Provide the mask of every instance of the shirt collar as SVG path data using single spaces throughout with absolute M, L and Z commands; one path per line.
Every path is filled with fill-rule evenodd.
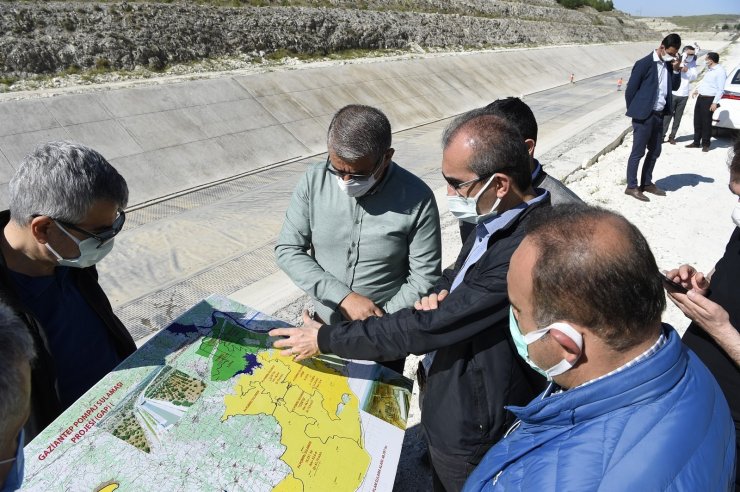
M 542 173 L 543 169 L 541 165 L 538 160 L 534 159 L 535 164 L 535 168 L 532 172 L 532 174 L 531 178 L 533 183 L 536 182 L 536 181 L 539 176 L 541 172 Z
M 652 51 L 653 55 L 653 61 L 656 62 L 661 62 L 662 60 L 658 55 L 655 49 Z
M 367 194 L 362 196 L 370 196 L 376 194 L 381 191 L 386 185 L 390 178 L 390 176 L 393 171 L 395 167 L 395 164 L 392 160 L 388 165 L 388 166 L 385 170 L 381 179 Z
M 523 202 L 516 206 L 500 214 L 498 214 L 478 224 L 476 228 L 477 239 L 481 240 L 492 235 L 493 233 L 506 227 L 524 210 L 529 206 L 542 201 L 549 195 L 548 191 L 541 189 L 536 189 L 534 193 L 538 194 L 532 199 L 526 202 Z

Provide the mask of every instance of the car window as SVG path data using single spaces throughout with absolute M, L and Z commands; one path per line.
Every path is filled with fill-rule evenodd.
M 734 84 L 740 84 L 740 70 L 736 70 L 732 79 L 731 83 Z

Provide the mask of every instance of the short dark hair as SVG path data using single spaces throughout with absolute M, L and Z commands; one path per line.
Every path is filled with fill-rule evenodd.
M 708 52 L 706 55 L 707 57 L 715 63 L 719 63 L 719 54 L 715 52 Z
M 536 142 L 538 133 L 538 125 L 534 114 L 529 106 L 517 97 L 509 97 L 502 99 L 498 99 L 491 103 L 485 107 L 488 113 L 501 116 L 514 125 L 519 131 L 525 140 L 531 139 Z
M 731 176 L 734 182 L 740 182 L 740 137 L 735 141 L 732 152 L 730 156 L 729 164 L 729 168 Z
M 661 45 L 665 48 L 669 48 L 673 47 L 678 50 L 681 45 L 681 39 L 679 35 L 675 33 L 671 33 L 662 40 Z
M 0 301 L 0 439 L 5 437 L 4 433 L 8 431 L 4 424 L 17 417 L 20 412 L 24 411 L 27 404 L 20 390 L 23 381 L 22 374 L 19 369 L 21 363 L 25 361 L 31 364 L 35 357 L 35 349 L 32 337 L 27 327 L 10 307 Z
M 514 125 L 500 116 L 489 114 L 485 108 L 479 108 L 460 115 L 451 122 L 443 133 L 442 140 L 443 148 L 447 148 L 451 142 L 461 131 L 465 131 L 477 141 L 474 147 L 474 153 L 469 163 L 470 169 L 481 178 L 489 177 L 496 173 L 501 173 L 509 176 L 520 191 L 526 191 L 531 185 L 531 175 L 528 150 L 520 133 Z
M 566 204 L 542 209 L 534 214 L 528 226 L 527 238 L 537 246 L 538 257 L 533 268 L 533 297 L 535 301 L 535 320 L 539 326 L 547 326 L 559 320 L 570 321 L 587 327 L 615 351 L 623 352 L 656 335 L 649 327 L 660 321 L 666 302 L 659 270 L 646 240 L 636 227 L 619 214 L 597 207 L 581 204 Z M 608 242 L 596 232 L 607 224 L 618 230 L 621 240 Z
M 338 110 L 333 117 L 327 133 L 327 147 L 334 152 L 340 158 L 350 162 L 354 162 L 364 157 L 371 157 L 378 160 L 391 146 L 392 142 L 391 124 L 385 114 L 377 108 L 364 105 L 355 104 L 345 106 Z
M 682 52 L 684 52 L 688 50 L 695 50 L 695 48 L 691 45 L 686 45 L 682 50 Z

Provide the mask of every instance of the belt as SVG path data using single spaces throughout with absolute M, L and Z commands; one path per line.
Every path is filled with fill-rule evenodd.
M 702 95 L 700 93 L 698 97 L 703 98 L 713 98 L 716 96 L 712 95 Z

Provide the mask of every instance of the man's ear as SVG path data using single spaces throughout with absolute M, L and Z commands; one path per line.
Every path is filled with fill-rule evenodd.
M 567 352 L 565 359 L 572 363 L 573 363 L 581 356 L 582 351 L 574 341 L 556 328 L 554 328 L 549 331 L 550 336 Z
M 386 152 L 384 158 L 387 160 L 391 160 L 395 152 L 395 149 L 391 147 Z
M 528 151 L 530 157 L 533 157 L 536 144 L 536 142 L 532 139 L 525 139 L 524 143 L 527 147 Z
M 49 231 L 52 226 L 54 226 L 54 221 L 50 217 L 46 216 L 40 216 L 33 218 L 29 225 L 32 234 L 37 241 L 41 244 L 46 244 L 48 241 Z
M 507 175 L 501 173 L 497 173 L 494 179 L 494 181 L 497 186 L 497 198 L 504 198 L 508 194 L 511 187 L 513 183 L 511 178 Z

